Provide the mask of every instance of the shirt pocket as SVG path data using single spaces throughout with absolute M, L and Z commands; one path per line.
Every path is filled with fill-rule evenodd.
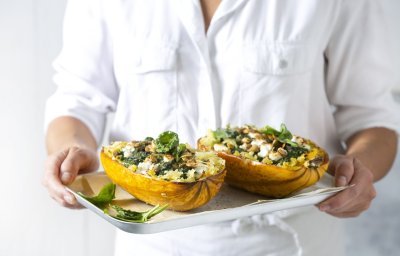
M 132 70 L 132 80 L 129 87 L 131 92 L 127 94 L 129 103 L 134 114 L 134 118 L 143 123 L 147 133 L 153 136 L 165 130 L 176 130 L 177 90 L 177 63 L 178 59 L 177 48 L 166 43 L 154 42 L 150 42 L 146 41 L 141 47 L 136 47 L 133 62 L 134 66 Z
M 244 52 L 243 57 L 244 57 L 243 64 L 244 71 L 250 72 L 256 74 L 275 76 L 285 76 L 300 75 L 308 72 L 311 70 L 314 63 L 314 57 L 311 45 L 299 43 L 284 43 L 276 42 L 274 43 L 261 43 L 245 44 L 243 48 Z
M 134 71 L 138 74 L 142 74 L 160 72 L 165 72 L 175 70 L 176 66 L 177 56 L 175 47 L 169 46 L 166 44 L 160 44 L 148 43 L 150 44 L 138 48 L 135 58 L 135 67 Z
M 293 102 L 297 102 L 298 95 L 304 95 L 304 91 L 308 90 L 311 83 L 313 69 L 315 61 L 315 57 L 314 49 L 310 46 L 306 44 L 288 43 L 266 43 L 256 43 L 246 44 L 242 46 L 242 68 L 240 76 L 240 91 L 238 100 L 240 108 L 240 119 L 242 123 L 255 122 L 252 120 L 265 120 L 266 116 L 277 116 L 280 118 L 286 115 L 284 111 Z

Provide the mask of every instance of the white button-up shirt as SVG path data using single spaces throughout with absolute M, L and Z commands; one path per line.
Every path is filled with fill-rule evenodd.
M 380 126 L 398 130 L 398 120 L 390 90 L 394 80 L 390 53 L 387 49 L 381 10 L 376 0 L 331 1 L 307 0 L 301 1 L 279 0 L 223 0 L 217 10 L 206 34 L 200 3 L 195 0 L 113 0 L 70 0 L 65 19 L 63 50 L 55 62 L 57 91 L 47 102 L 47 123 L 59 116 L 73 116 L 83 121 L 90 129 L 99 143 L 102 139 L 107 114 L 115 111 L 115 117 L 111 130 L 111 140 L 122 140 L 142 139 L 147 136 L 156 136 L 164 130 L 172 130 L 179 133 L 181 140 L 194 145 L 197 138 L 204 135 L 207 129 L 231 125 L 254 124 L 258 126 L 271 125 L 277 127 L 283 122 L 295 134 L 310 138 L 333 154 L 342 151 L 341 142 L 361 129 Z

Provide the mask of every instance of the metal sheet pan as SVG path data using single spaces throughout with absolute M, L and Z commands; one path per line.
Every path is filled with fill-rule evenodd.
M 103 211 L 80 196 L 77 192 L 81 192 L 86 195 L 90 195 L 97 194 L 102 187 L 110 181 L 103 171 L 89 174 L 81 175 L 67 188 L 76 196 L 79 203 L 88 209 L 118 228 L 129 233 L 145 234 L 154 233 L 183 228 L 199 225 L 230 220 L 255 215 L 268 213 L 316 204 L 346 188 L 344 187 L 332 187 L 332 177 L 326 174 L 318 183 L 288 198 L 271 200 L 262 196 L 250 193 L 236 189 L 226 184 L 224 184 L 217 196 L 204 206 L 187 212 L 178 212 L 167 210 L 152 218 L 149 222 L 143 223 L 134 223 L 121 221 L 113 218 L 103 213 Z M 116 197 L 113 203 L 117 204 L 127 209 L 138 211 L 144 211 L 153 207 L 138 200 L 117 186 Z

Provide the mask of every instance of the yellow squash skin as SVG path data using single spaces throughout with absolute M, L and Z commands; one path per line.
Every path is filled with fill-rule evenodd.
M 187 211 L 202 206 L 212 199 L 219 191 L 223 183 L 226 172 L 226 168 L 217 174 L 194 182 L 174 182 L 154 179 L 131 171 L 116 161 L 114 161 L 101 151 L 100 158 L 101 162 L 106 173 L 110 179 L 136 198 L 149 204 L 154 205 L 163 205 L 168 204 L 168 209 L 179 211 Z
M 296 170 L 285 169 L 274 165 L 270 165 L 261 163 L 223 152 L 217 152 L 218 156 L 224 159 L 227 171 L 227 174 L 225 180 L 229 185 L 254 193 L 260 194 L 272 198 L 283 198 L 293 193 L 316 183 L 327 170 L 329 162 L 328 154 L 320 148 L 318 148 L 324 157 L 323 163 L 317 168 L 310 168 L 302 167 Z M 208 148 L 201 144 L 199 139 L 198 144 L 198 148 L 201 150 L 211 150 Z

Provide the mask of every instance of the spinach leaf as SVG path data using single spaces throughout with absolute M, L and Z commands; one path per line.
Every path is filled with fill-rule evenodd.
M 264 134 L 276 136 L 276 137 L 279 136 L 280 132 L 275 129 L 272 127 L 267 125 L 266 127 L 265 125 L 265 127 L 261 129 L 261 132 L 265 133 Z
M 281 129 L 279 135 L 278 134 L 279 139 L 284 140 L 292 139 L 293 136 L 292 135 L 285 125 L 283 124 L 281 124 Z
M 115 216 L 109 214 L 108 210 L 104 210 L 105 213 L 116 219 L 129 222 L 133 222 L 142 223 L 148 221 L 149 219 L 165 210 L 168 206 L 169 205 L 160 206 L 158 205 L 151 209 L 147 211 L 143 212 L 138 212 L 125 209 L 117 205 L 110 205 L 116 212 Z
M 219 128 L 213 132 L 214 137 L 219 141 L 223 141 L 222 140 L 229 137 L 229 135 L 226 131 L 225 129 Z
M 81 196 L 88 201 L 100 208 L 103 208 L 112 201 L 115 197 L 115 193 L 116 185 L 112 183 L 108 183 L 110 184 L 106 184 L 101 190 L 98 195 L 91 197 L 86 196 L 79 192 L 77 193 Z
M 266 126 L 260 130 L 267 135 L 272 135 L 276 137 L 276 139 L 282 143 L 285 143 L 290 145 L 293 147 L 299 147 L 299 145 L 291 140 L 293 136 L 284 124 L 281 124 L 281 130 L 279 131 L 269 126 Z
M 173 155 L 175 159 L 176 162 L 178 162 L 181 155 L 186 149 L 186 145 L 181 143 L 180 145 L 179 143 L 179 139 L 178 135 L 174 132 L 170 131 L 166 131 L 166 132 L 161 133 L 157 139 L 155 140 L 156 150 L 159 153 L 169 153 Z
M 176 149 L 176 148 L 179 144 L 179 139 L 178 135 L 174 132 L 170 131 L 166 131 L 162 133 L 161 133 L 157 139 L 155 140 L 156 150 L 159 153 L 173 153 Z
M 239 134 L 239 132 L 232 129 L 228 126 L 226 129 L 220 128 L 216 129 L 213 133 L 214 137 L 219 141 L 221 141 L 228 138 L 236 138 Z
M 179 144 L 174 153 L 176 163 L 177 162 L 178 162 L 181 155 L 186 149 L 186 145 L 184 144 Z

